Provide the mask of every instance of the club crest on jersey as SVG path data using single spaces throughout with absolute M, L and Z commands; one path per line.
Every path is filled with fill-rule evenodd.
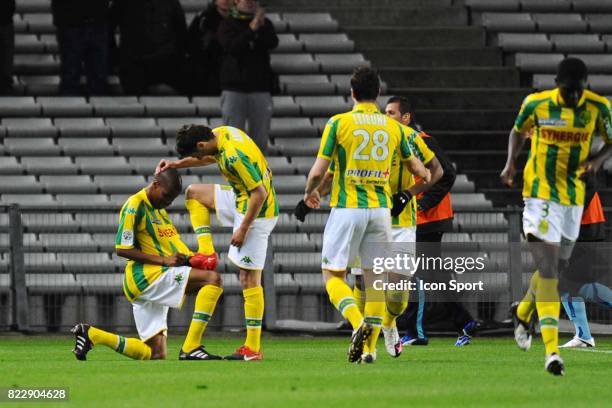
M 133 244 L 133 231 L 129 230 L 124 230 L 121 236 L 121 245 L 126 246 L 134 245 Z
M 578 116 L 579 127 L 586 127 L 591 121 L 592 117 L 591 113 L 587 110 L 583 110 Z

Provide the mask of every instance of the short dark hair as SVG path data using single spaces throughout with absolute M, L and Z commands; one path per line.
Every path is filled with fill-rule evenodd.
M 409 113 L 412 115 L 412 107 L 410 102 L 406 97 L 402 96 L 392 96 L 387 100 L 387 105 L 393 103 L 397 103 L 399 104 L 399 108 L 401 115 L 403 115 Z
M 182 126 L 177 132 L 176 145 L 176 151 L 181 158 L 193 155 L 197 150 L 197 143 L 202 141 L 207 142 L 213 139 L 214 135 L 211 128 L 201 125 L 190 124 Z
M 368 67 L 357 67 L 355 70 L 350 80 L 350 83 L 355 99 L 359 101 L 366 100 L 376 100 L 380 91 L 380 79 L 377 71 Z
M 177 169 L 169 168 L 154 176 L 153 180 L 165 187 L 179 193 L 182 191 L 182 179 L 180 174 Z
M 578 82 L 582 80 L 586 80 L 588 76 L 588 71 L 585 63 L 579 58 L 570 57 L 566 58 L 559 63 L 557 70 L 557 82 L 568 82 L 572 83 Z

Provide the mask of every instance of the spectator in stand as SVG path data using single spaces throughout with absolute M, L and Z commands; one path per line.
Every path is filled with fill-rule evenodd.
M 61 62 L 60 81 L 60 95 L 81 95 L 80 81 L 83 64 L 85 65 L 88 93 L 92 95 L 101 95 L 107 93 L 107 79 L 109 71 L 109 30 L 108 21 L 110 0 L 52 0 L 51 4 L 52 8 L 53 22 L 57 29 L 56 33 Z
M 114 0 L 111 9 L 111 19 L 113 27 L 118 27 L 120 32 L 119 59 L 119 75 L 122 87 L 126 94 L 135 95 L 145 94 L 150 86 L 158 84 L 166 84 L 181 92 L 186 92 L 186 82 L 184 78 L 184 66 L 185 46 L 187 29 L 184 12 L 179 0 Z
M 11 93 L 12 89 L 13 58 L 14 50 L 14 36 L 13 17 L 15 10 L 15 0 L 2 0 L 0 3 L 0 95 L 5 95 Z
M 256 0 L 235 0 L 235 6 L 230 13 L 230 17 L 221 22 L 218 32 L 218 38 L 224 52 L 221 65 L 221 106 L 223 123 L 245 130 L 245 125 L 248 120 L 248 133 L 264 153 L 267 147 L 272 109 L 272 93 L 275 87 L 275 80 L 270 63 L 270 51 L 278 46 L 278 39 L 273 24 L 265 16 L 265 11 Z
M 217 39 L 217 34 L 218 28 L 222 20 L 228 17 L 232 6 L 232 0 L 216 0 L 194 18 L 189 26 L 187 36 L 187 53 L 189 58 L 188 63 L 190 70 L 192 91 L 194 94 L 207 95 L 219 95 L 221 91 L 219 80 L 222 49 Z

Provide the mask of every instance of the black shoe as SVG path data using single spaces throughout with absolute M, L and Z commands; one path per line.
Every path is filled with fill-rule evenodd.
M 372 330 L 372 326 L 368 323 L 364 322 L 353 334 L 352 336 L 348 354 L 348 361 L 352 363 L 359 362 L 363 353 L 364 342 L 368 339 L 371 334 Z
M 88 331 L 91 325 L 80 323 L 76 325 L 70 330 L 75 336 L 75 346 L 72 352 L 76 355 L 77 360 L 84 361 L 86 360 L 87 353 L 93 348 L 93 344 L 88 335 Z
M 564 363 L 560 356 L 556 353 L 552 353 L 546 357 L 545 364 L 545 369 L 550 373 L 556 376 L 563 376 L 565 373 Z
M 181 348 L 179 355 L 179 360 L 220 360 L 224 359 L 221 356 L 209 354 L 204 348 L 205 347 L 201 346 L 188 353 L 184 352 Z

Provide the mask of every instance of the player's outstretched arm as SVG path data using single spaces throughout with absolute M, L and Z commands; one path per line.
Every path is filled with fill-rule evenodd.
M 421 178 L 427 184 L 431 183 L 432 175 L 429 169 L 415 156 L 411 156 L 410 158 L 406 160 L 406 164 L 411 173 Z M 440 176 L 441 178 L 441 173 Z
M 214 157 L 210 156 L 204 156 L 203 158 L 187 157 L 179 160 L 173 161 L 162 159 L 157 166 L 155 172 L 156 175 L 164 171 L 169 168 L 174 168 L 176 169 L 194 167 L 200 167 L 209 165 L 215 163 Z
M 597 173 L 603 164 L 608 158 L 612 157 L 612 144 L 605 144 L 603 148 L 600 150 L 592 157 L 583 164 L 582 169 L 582 174 L 579 176 L 584 179 L 585 179 L 594 174 Z
M 507 162 L 500 175 L 502 183 L 508 187 L 513 187 L 514 183 L 514 177 L 516 173 L 516 162 L 527 138 L 527 134 L 521 133 L 513 128 L 509 137 Z
M 177 253 L 171 256 L 165 257 L 145 253 L 136 248 L 126 249 L 118 249 L 116 251 L 117 256 L 145 264 L 159 265 L 164 266 L 179 266 L 187 264 L 188 257 L 183 254 Z

